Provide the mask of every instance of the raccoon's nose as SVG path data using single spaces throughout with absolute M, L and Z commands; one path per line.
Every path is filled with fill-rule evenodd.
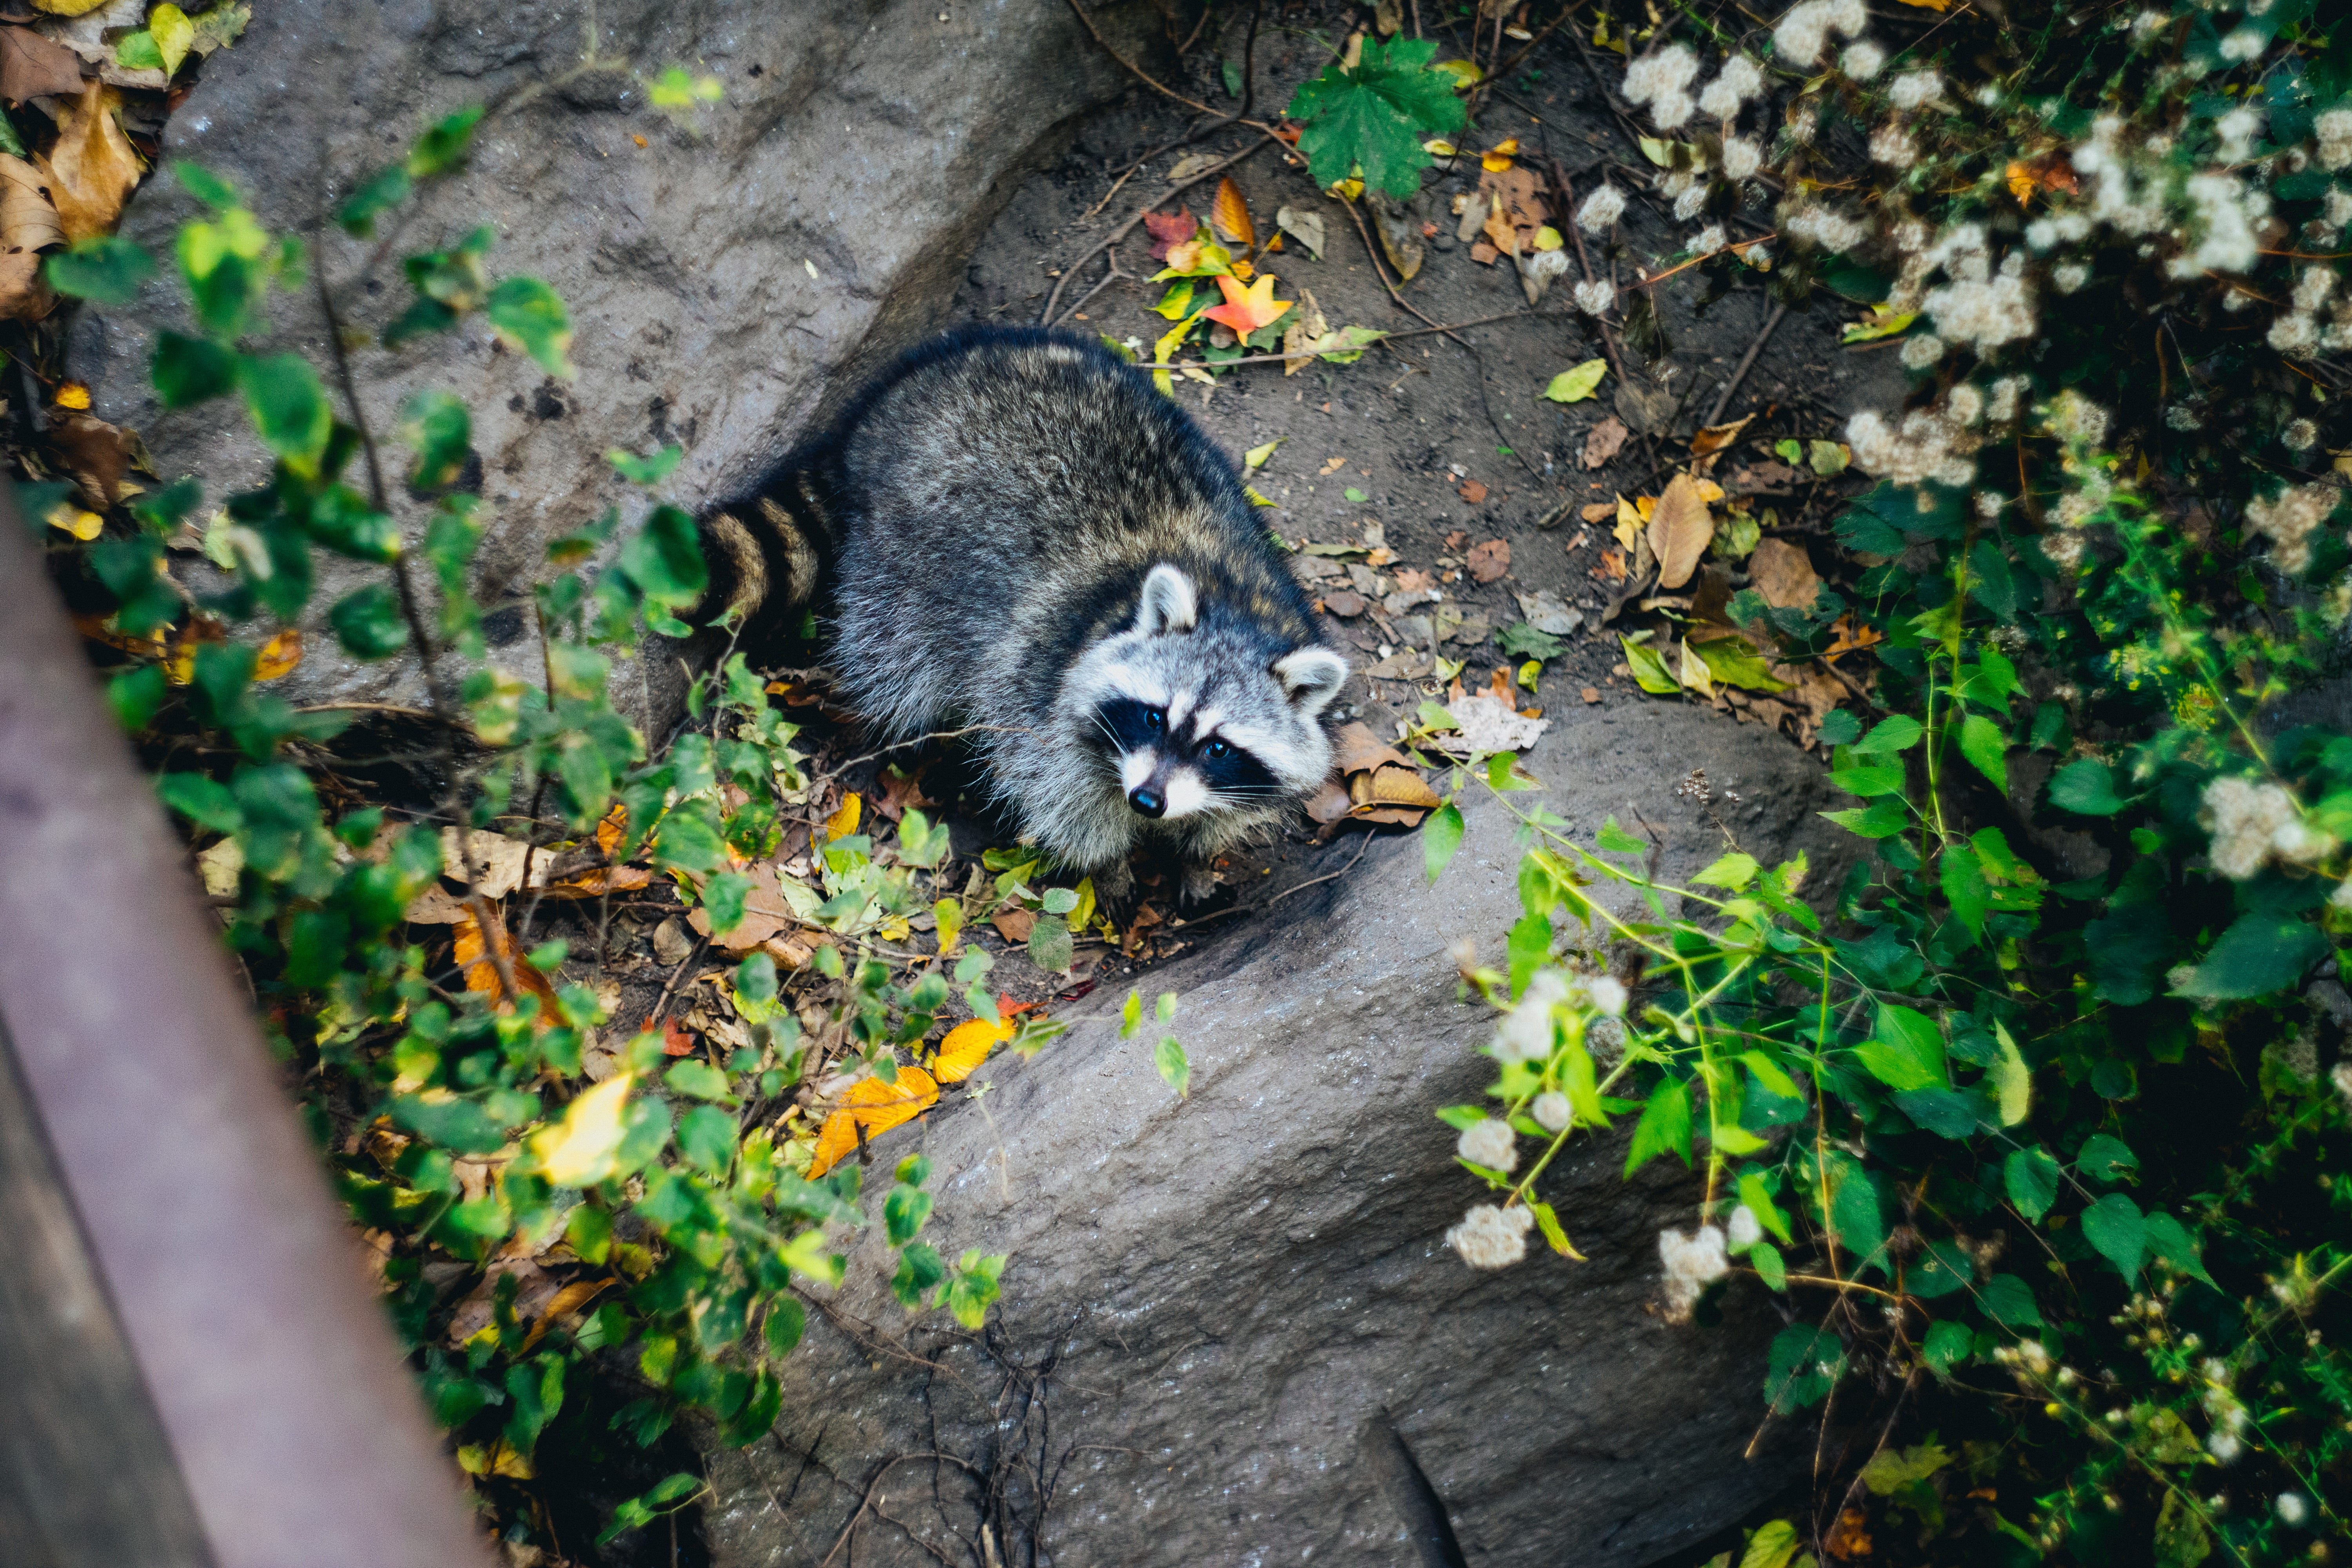
M 1128 797 L 1132 807 L 1140 814 L 1150 818 L 1158 818 L 1163 815 L 1166 805 L 1164 794 L 1146 784 L 1130 791 Z

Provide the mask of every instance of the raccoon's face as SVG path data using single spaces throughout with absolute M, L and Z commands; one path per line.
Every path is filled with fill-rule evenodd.
M 1202 616 L 1195 584 L 1180 568 L 1162 563 L 1148 574 L 1134 626 L 1090 649 L 1077 673 L 1075 694 L 1087 709 L 1091 742 L 1100 749 L 1129 808 L 1141 817 L 1173 822 L 1210 812 L 1265 807 L 1313 790 L 1329 771 L 1329 743 L 1318 717 L 1345 679 L 1348 667 L 1339 655 L 1322 647 L 1285 648 L 1245 622 L 1229 627 Z

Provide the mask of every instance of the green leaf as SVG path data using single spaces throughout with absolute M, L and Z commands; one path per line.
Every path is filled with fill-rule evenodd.
M 885 1201 L 886 1233 L 891 1247 L 903 1247 L 914 1239 L 931 1212 L 933 1202 L 932 1195 L 903 1182 L 894 1185 Z
M 179 160 L 173 164 L 173 173 L 182 186 L 201 202 L 216 209 L 228 209 L 242 205 L 241 196 L 234 185 L 222 177 L 190 161 Z
M 1955 917 L 1976 942 L 1983 940 L 1985 920 L 1990 907 L 1991 892 L 1974 847 L 1963 840 L 1946 844 L 1939 862 L 1939 884 Z
M 904 1246 L 899 1267 L 890 1284 L 894 1296 L 909 1310 L 920 1308 L 926 1294 L 949 1276 L 946 1266 L 935 1248 L 927 1244 L 917 1242 Z
M 947 1303 L 957 1320 L 967 1328 L 977 1331 L 983 1326 L 987 1306 L 997 1300 L 1000 1293 L 999 1278 L 1008 1258 L 1004 1255 L 983 1257 L 975 1249 L 963 1253 L 949 1289 Z
M 1548 660 L 1560 656 L 1566 649 L 1566 643 L 1558 637 L 1538 631 L 1525 623 L 1516 623 L 1503 629 L 1498 639 L 1502 650 L 1509 658 Z
M 151 363 L 151 379 L 162 404 L 168 408 L 184 408 L 227 393 L 236 384 L 236 356 L 216 344 L 166 331 L 158 334 Z
M 1948 1378 L 1956 1368 L 1968 1360 L 1973 1351 L 1974 1336 L 1965 1324 L 1944 1319 L 1930 1324 L 1923 1347 L 1923 1361 L 1937 1376 Z
M 2032 1093 L 2032 1072 L 2005 1026 L 1996 1019 L 1995 1031 L 2001 1053 L 1987 1077 L 1996 1094 L 2000 1124 L 2011 1128 L 2022 1122 L 2030 1111 Z
M 1428 881 L 1433 885 L 1457 852 L 1465 831 L 1463 819 L 1456 805 L 1449 801 L 1430 816 L 1423 829 L 1425 868 Z
M 108 701 L 120 727 L 128 733 L 136 734 L 149 728 L 168 695 L 167 679 L 161 666 L 145 665 L 113 677 L 108 684 Z
M 2055 1202 L 2062 1171 L 2056 1160 L 2038 1144 L 2011 1152 L 2003 1164 L 2004 1186 L 2011 1204 L 2030 1222 L 2038 1222 Z
M 1753 857 L 1740 851 L 1727 855 L 1692 876 L 1691 880 L 1697 885 L 1716 886 L 1736 890 L 1745 888 L 1754 878 L 1759 866 Z
M 2332 951 L 2327 936 L 2305 919 L 2290 915 L 2255 912 L 2242 915 L 2231 924 L 2182 984 L 2176 987 L 2177 994 L 2201 999 L 2241 999 L 2266 995 L 2294 986 L 2308 970 Z
M 2147 1242 L 2149 1252 L 2178 1270 L 2210 1285 L 2214 1283 L 2201 1261 L 2196 1243 L 2181 1222 L 2169 1213 L 2157 1211 L 2147 1214 L 2145 1220 Z
M 1853 743 L 1852 751 L 1867 753 L 1895 753 L 1908 749 L 1918 742 L 1925 733 L 1924 728 L 1916 720 L 1897 713 L 1875 725 L 1865 737 Z
M 2030 1288 L 2015 1275 L 2001 1274 L 1992 1277 L 1980 1290 L 1979 1299 L 1987 1312 L 1995 1321 L 2012 1329 L 2021 1330 L 2042 1327 L 2042 1320 Z
M 396 164 L 384 167 L 362 184 L 335 209 L 335 222 L 356 238 L 373 238 L 376 217 L 405 202 L 414 191 L 414 180 L 404 166 Z
M 1156 1068 L 1162 1079 L 1182 1097 L 1189 1097 L 1189 1082 L 1191 1070 L 1188 1058 L 1179 1040 L 1174 1036 L 1163 1036 L 1156 1047 L 1154 1058 Z
M 1799 1548 L 1800 1542 L 1794 1524 L 1786 1520 L 1773 1520 L 1759 1527 L 1748 1539 L 1738 1563 L 1738 1568 L 1786 1568 Z
M 2190 1495 L 2176 1488 L 2168 1489 L 2155 1521 L 2151 1540 L 2154 1568 L 2196 1568 L 2210 1557 L 2214 1546 L 2210 1533 Z
M 1909 827 L 1912 819 L 1910 808 L 1901 795 L 1888 795 L 1874 801 L 1867 807 L 1855 807 L 1820 813 L 1822 816 L 1863 837 L 1873 839 L 1891 837 Z
M 1859 720 L 1853 710 L 1841 708 L 1832 710 L 1822 720 L 1819 733 L 1821 742 L 1835 747 L 1852 745 L 1859 740 L 1861 733 Z
M 386 1107 L 394 1122 L 453 1154 L 485 1154 L 494 1152 L 507 1142 L 502 1125 L 478 1100 L 451 1097 L 431 1099 L 415 1095 L 395 1096 Z
M 1990 718 L 1978 714 L 1970 714 L 1964 719 L 1959 738 L 1959 748 L 1963 755 L 1998 788 L 2007 791 L 2006 757 L 2007 742 L 2001 728 Z
M 624 543 L 617 564 L 654 604 L 671 606 L 689 605 L 698 599 L 708 586 L 709 570 L 692 518 L 676 506 L 660 506 L 649 514 L 644 525 Z
M 1881 1004 L 1877 1010 L 1874 1027 L 1875 1037 L 1903 1060 L 1912 1065 L 1912 1077 L 1925 1077 L 1922 1082 L 1898 1084 L 1889 1083 L 1896 1089 L 1948 1085 L 1945 1045 L 1937 1023 L 1916 1010 L 1901 1005 Z
M 1057 974 L 1067 973 L 1074 960 L 1074 941 L 1066 921 L 1057 914 L 1045 913 L 1036 917 L 1028 940 L 1027 950 L 1031 960 L 1042 970 Z
M 1660 1083 L 1649 1097 L 1634 1131 L 1623 1172 L 1628 1177 L 1658 1153 L 1673 1152 L 1687 1165 L 1691 1163 L 1692 1135 L 1692 1113 L 1687 1085 L 1683 1079 L 1669 1079 Z
M 1629 834 L 1617 824 L 1613 816 L 1606 817 L 1595 837 L 1596 847 L 1609 853 L 1646 855 L 1651 847 L 1648 843 Z
M 1876 1188 L 1867 1173 L 1858 1165 L 1849 1161 L 1832 1168 L 1833 1194 L 1828 1213 L 1832 1228 L 1839 1242 L 1851 1252 L 1854 1268 L 1878 1259 L 1886 1241 Z
M 1607 374 L 1608 367 L 1605 360 L 1595 358 L 1557 374 L 1547 386 L 1541 395 L 1556 403 L 1570 404 L 1591 398 Z
M 733 1099 L 727 1076 L 722 1070 L 699 1058 L 687 1058 L 678 1060 L 665 1076 L 666 1084 L 678 1094 L 699 1100 L 730 1102 Z
M 371 661 L 388 658 L 408 647 L 409 631 L 395 592 L 384 584 L 373 584 L 349 594 L 331 606 L 328 618 L 340 644 L 357 658 Z
M 441 120 L 421 135 L 413 145 L 405 160 L 404 171 L 413 180 L 431 178 L 454 170 L 464 161 L 469 151 L 475 127 L 486 112 L 484 105 L 474 105 L 461 110 Z
M 466 404 L 453 394 L 435 389 L 416 392 L 405 401 L 397 430 L 398 438 L 415 455 L 407 480 L 412 489 L 436 492 L 457 480 L 470 453 L 470 413 Z
M 1621 634 L 1621 644 L 1637 683 L 1643 690 L 1654 695 L 1675 695 L 1681 690 L 1680 685 L 1667 667 L 1663 657 L 1646 640 L 1650 634 L 1645 632 L 1630 636 Z
M 574 373 L 567 358 L 572 331 L 566 307 L 553 289 L 538 279 L 517 276 L 500 280 L 489 292 L 485 310 L 492 327 L 503 337 L 526 353 L 553 377 L 568 378 Z
M 122 37 L 117 43 L 115 54 L 116 64 L 131 70 L 149 69 L 161 70 L 165 69 L 164 58 L 157 40 L 150 30 L 141 29 Z
M 1748 1257 L 1766 1289 L 1778 1292 L 1786 1289 L 1786 1265 L 1779 1250 L 1769 1242 L 1759 1241 L 1750 1247 Z
M 1771 1410 L 1784 1415 L 1819 1403 L 1829 1394 L 1846 1367 L 1843 1345 L 1835 1331 L 1801 1322 L 1783 1328 L 1775 1337 L 1769 1351 L 1766 1392 Z
M 1367 183 L 1401 198 L 1419 192 L 1419 171 L 1433 160 L 1421 143 L 1433 132 L 1456 131 L 1467 117 L 1447 78 L 1427 68 L 1436 47 L 1434 41 L 1398 37 L 1386 45 L 1367 37 L 1353 69 L 1335 62 L 1298 89 L 1285 113 L 1305 125 L 1297 146 L 1308 158 L 1311 177 L 1326 189 L 1347 178 L 1352 167 L 1360 166 Z
M 155 263 L 143 248 L 118 236 L 109 236 L 78 241 L 68 251 L 48 257 L 44 266 L 48 281 L 58 292 L 110 305 L 127 304 L 156 272 Z
M 2094 1134 L 2085 1140 L 2077 1152 L 2074 1163 L 2077 1173 L 2085 1180 L 2108 1184 L 2122 1181 L 2139 1169 L 2138 1156 L 2120 1138 L 2103 1132 Z
M 2058 769 L 2048 785 L 2048 799 L 2053 805 L 2078 816 L 2111 816 L 2123 810 L 2127 803 L 2116 793 L 2113 771 L 2105 761 L 2086 757 Z
M 2119 1192 L 2106 1194 L 2084 1211 L 2081 1221 L 2084 1238 L 2128 1280 L 2137 1278 L 2147 1241 L 2143 1214 L 2130 1197 Z
M 713 936 L 724 936 L 740 927 L 747 913 L 748 897 L 752 885 L 750 877 L 741 873 L 725 872 L 711 877 L 702 889 L 702 897 Z
M 287 353 L 265 357 L 241 356 L 235 363 L 235 376 L 257 434 L 270 449 L 291 463 L 308 468 L 323 452 L 333 422 L 324 389 L 308 361 L 298 354 Z
M 1893 1096 L 1895 1105 L 1920 1128 L 1947 1139 L 1962 1140 L 1972 1136 L 1979 1128 L 1979 1110 L 1983 1102 L 1978 1096 L 1947 1089 L 1927 1088 L 1898 1092 Z
M 606 453 L 606 459 L 622 478 L 635 484 L 650 487 L 659 484 L 677 466 L 683 457 L 683 447 L 673 443 L 647 458 L 639 458 L 617 447 Z
M 231 792 L 224 784 L 194 773 L 166 773 L 155 780 L 156 793 L 167 806 L 199 826 L 222 833 L 233 833 L 242 825 L 242 815 Z
M 800 1342 L 805 1331 L 805 1310 L 798 1300 L 790 1295 L 779 1294 L 771 1303 L 763 1328 L 764 1338 L 771 1352 L 779 1357 L 789 1354 Z

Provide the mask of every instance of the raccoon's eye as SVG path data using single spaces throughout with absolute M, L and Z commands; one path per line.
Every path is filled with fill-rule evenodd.
M 1157 708 L 1147 710 L 1145 720 L 1148 728 L 1155 731 L 1161 731 L 1165 727 L 1166 718 L 1163 710 Z
M 1222 761 L 1231 754 L 1232 748 L 1229 742 L 1220 739 L 1211 741 L 1204 749 L 1204 754 L 1213 761 Z

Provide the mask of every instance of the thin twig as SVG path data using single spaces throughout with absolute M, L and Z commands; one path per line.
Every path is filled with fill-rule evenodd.
M 660 1022 L 666 1008 L 677 988 L 687 970 L 701 959 L 710 944 L 710 939 L 707 936 L 699 939 L 696 946 L 673 972 L 641 1026 L 641 1031 L 651 1028 Z
M 1581 270 L 1588 285 L 1596 281 L 1580 225 L 1576 222 L 1573 209 L 1574 195 L 1571 182 L 1559 158 L 1555 155 L 1548 157 L 1562 205 L 1562 223 L 1569 232 L 1576 248 Z M 1621 388 L 1627 384 L 1622 360 L 1612 331 L 1605 317 L 1597 315 L 1594 319 L 1601 333 L 1605 353 Z
M 1088 16 L 1079 0 L 1069 0 L 1070 6 L 1098 47 L 1117 63 L 1152 89 L 1201 113 L 1213 115 L 1217 112 L 1209 106 L 1179 93 L 1159 82 L 1113 49 Z
M 955 1465 L 976 1477 L 983 1475 L 976 1467 L 954 1456 L 934 1451 L 898 1455 L 886 1461 L 865 1489 L 858 1507 L 817 1568 L 828 1568 L 846 1542 L 874 1500 L 881 1482 L 892 1469 L 901 1463 L 926 1460 L 940 1461 Z
M 1720 423 L 1735 394 L 1779 324 L 1788 312 L 1787 304 L 1777 302 L 1718 395 L 1704 425 L 1711 427 Z
M 1367 830 L 1355 855 L 1339 869 L 1291 886 L 1258 902 L 1234 905 L 1195 918 L 1171 923 L 1170 930 L 1188 929 L 1230 914 L 1255 911 L 1265 909 L 1296 892 L 1345 876 L 1363 857 L 1376 835 Z

